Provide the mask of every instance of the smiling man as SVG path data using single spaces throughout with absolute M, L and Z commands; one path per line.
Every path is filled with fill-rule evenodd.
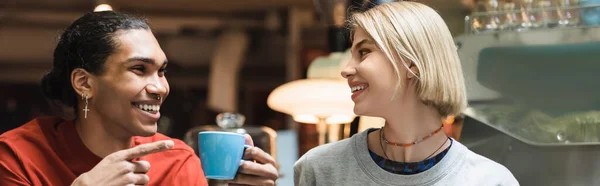
M 177 185 L 194 186 L 207 185 L 199 159 L 191 148 L 181 141 L 157 133 L 157 121 L 160 117 L 160 106 L 169 93 L 169 85 L 165 75 L 167 64 L 166 56 L 160 47 L 150 28 L 144 20 L 130 15 L 107 11 L 89 13 L 80 18 L 67 28 L 61 37 L 54 53 L 54 64 L 52 70 L 42 78 L 42 88 L 45 96 L 75 110 L 76 119 L 70 120 L 54 117 L 37 118 L 18 128 L 0 135 L 0 186 L 42 185 Z M 278 177 L 274 159 L 263 151 L 254 147 L 248 147 L 243 159 L 250 160 L 241 164 L 236 179 L 230 182 L 248 185 L 273 185 Z M 251 139 L 246 140 L 251 144 Z

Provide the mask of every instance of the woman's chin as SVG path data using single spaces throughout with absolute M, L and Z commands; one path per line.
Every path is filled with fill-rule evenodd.
M 369 109 L 369 108 L 357 106 L 355 104 L 354 111 L 355 115 L 360 116 L 377 117 L 384 117 L 380 115 L 382 114 L 378 114 L 378 112 L 374 112 L 375 110 L 373 108 Z
M 366 108 L 359 106 L 361 105 L 355 105 L 353 110 L 355 114 L 359 116 L 363 116 L 368 114 L 367 109 L 364 109 Z

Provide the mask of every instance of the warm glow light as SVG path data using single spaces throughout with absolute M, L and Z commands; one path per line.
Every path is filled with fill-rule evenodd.
M 355 116 L 353 110 L 354 104 L 350 97 L 351 92 L 346 80 L 324 79 L 312 78 L 314 79 L 305 79 L 293 81 L 280 86 L 273 90 L 269 96 L 267 102 L 268 106 L 272 109 L 293 116 L 294 120 L 301 123 L 317 123 L 319 118 L 325 118 L 327 124 L 336 124 L 349 123 L 353 121 Z
M 111 6 L 108 4 L 99 4 L 101 5 L 96 6 L 94 10 L 94 12 L 107 11 L 111 11 L 113 10 Z
M 380 128 L 384 126 L 385 124 L 385 119 L 379 117 L 361 116 L 360 119 L 358 127 L 358 132 L 360 132 L 366 130 L 370 128 Z
M 332 115 L 326 118 L 326 123 L 329 124 L 338 124 L 349 123 L 353 121 L 354 119 L 354 115 Z M 293 117 L 294 121 L 302 123 L 308 123 L 313 124 L 318 122 L 318 118 L 316 115 L 308 114 L 299 114 L 297 115 L 293 115 Z
M 319 134 L 319 145 L 338 140 L 340 132 L 340 124 L 344 124 L 351 123 L 356 116 L 353 111 L 354 107 L 354 103 L 351 99 L 351 91 L 346 79 L 342 78 L 340 72 L 350 57 L 350 51 L 344 52 L 333 52 L 329 56 L 319 57 L 312 62 L 307 71 L 307 79 L 292 81 L 278 87 L 272 91 L 268 98 L 267 103 L 270 108 L 276 111 L 291 115 L 296 122 L 303 123 L 316 124 L 317 131 Z
M 310 65 L 307 71 L 307 79 L 316 78 L 321 78 L 338 79 L 345 80 L 341 75 L 341 71 L 345 68 L 350 59 L 351 55 L 350 50 L 343 52 L 333 52 L 329 55 L 316 58 Z

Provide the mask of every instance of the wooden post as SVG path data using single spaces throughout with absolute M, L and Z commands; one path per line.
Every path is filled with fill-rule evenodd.
M 299 60 L 300 60 L 301 40 L 301 30 L 302 32 L 301 23 L 300 10 L 293 7 L 289 9 L 288 24 L 287 42 L 286 53 L 286 80 L 287 82 L 296 80 L 302 78 L 300 65 Z M 287 116 L 286 128 L 291 129 L 297 129 L 297 123 L 293 120 L 291 116 Z
M 209 108 L 213 109 L 218 112 L 237 112 L 238 110 L 237 106 L 238 80 L 239 72 L 242 66 L 248 44 L 248 36 L 244 31 L 238 30 L 226 30 L 221 35 L 218 40 L 216 48 L 213 54 L 208 82 L 208 99 L 207 103 Z

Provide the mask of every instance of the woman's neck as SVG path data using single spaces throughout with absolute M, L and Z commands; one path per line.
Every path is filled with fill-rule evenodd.
M 448 138 L 443 131 L 438 132 L 432 136 L 411 146 L 406 147 L 402 147 L 386 144 L 382 138 L 384 136 L 387 141 L 400 144 L 408 144 L 422 139 L 438 129 L 442 126 L 441 117 L 436 109 L 421 103 L 409 104 L 402 104 L 408 107 L 393 109 L 395 114 L 389 114 L 386 118 L 386 123 L 382 134 L 380 133 L 382 130 L 370 133 L 368 139 L 368 145 L 370 150 L 383 157 L 400 162 L 417 162 L 425 160 L 426 158 L 433 157 L 441 152 L 449 146 Z
M 80 116 L 75 122 L 77 131 L 82 141 L 88 149 L 99 157 L 103 158 L 117 151 L 127 149 L 132 146 L 132 137 L 119 137 L 118 133 L 110 131 L 119 131 L 117 130 L 110 130 L 111 126 L 117 126 L 115 125 L 107 125 L 98 118 L 92 115 L 88 115 L 85 119 L 81 113 Z

